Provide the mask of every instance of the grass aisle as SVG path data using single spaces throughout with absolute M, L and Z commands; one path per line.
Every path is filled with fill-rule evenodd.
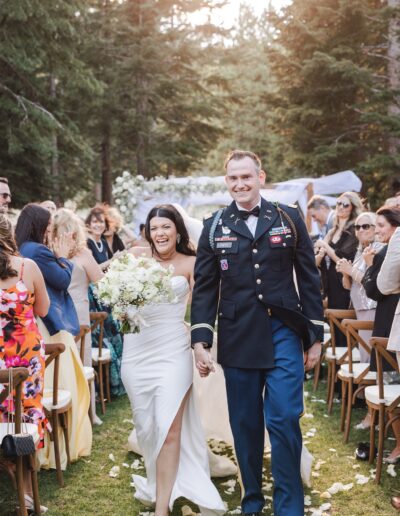
M 72 465 L 65 473 L 65 488 L 59 489 L 54 471 L 41 471 L 39 478 L 42 503 L 50 508 L 47 514 L 61 516 L 96 515 L 137 516 L 141 513 L 146 514 L 148 510 L 133 499 L 133 489 L 130 485 L 133 462 L 138 466 L 137 456 L 126 450 L 126 441 L 132 427 L 130 409 L 127 398 L 123 397 L 108 405 L 103 425 L 94 429 L 94 443 L 92 456 Z M 367 463 L 354 460 L 354 450 L 358 441 L 368 441 L 368 432 L 352 431 L 349 444 L 344 446 L 339 430 L 339 405 L 335 405 L 333 416 L 326 418 L 326 405 L 318 400 L 325 398 L 325 390 L 323 385 L 314 397 L 312 393 L 308 393 L 306 415 L 302 420 L 304 438 L 315 459 L 313 470 L 313 487 L 305 490 L 311 503 L 307 508 L 306 514 L 320 514 L 324 513 L 345 516 L 393 515 L 389 500 L 393 490 L 400 487 L 399 477 L 391 478 L 384 467 L 381 486 L 377 486 L 370 477 L 370 467 Z M 0 475 L 0 514 L 4 516 L 13 514 L 13 495 L 5 475 Z M 236 509 L 240 501 L 239 487 L 237 483 L 233 492 L 224 484 L 228 479 L 216 482 L 224 500 L 228 503 L 230 511 Z M 320 496 L 336 482 L 353 483 L 353 487 L 348 491 L 335 494 L 329 499 Z M 266 464 L 265 495 L 271 497 L 269 462 L 267 458 Z M 185 500 L 179 500 L 175 505 L 173 516 L 182 516 L 182 507 L 190 504 Z M 356 484 L 356 474 L 369 478 L 368 483 L 361 485 Z M 108 476 L 112 466 L 119 466 L 119 475 L 115 478 Z M 363 417 L 365 411 L 354 410 L 354 424 Z M 322 504 L 332 504 L 330 509 L 318 511 Z M 272 514 L 271 508 L 266 508 L 265 514 Z M 311 384 L 307 383 L 306 389 L 311 391 Z M 108 457 L 114 455 L 115 463 Z M 400 467 L 396 472 L 400 477 Z M 271 503 L 267 497 L 267 507 Z

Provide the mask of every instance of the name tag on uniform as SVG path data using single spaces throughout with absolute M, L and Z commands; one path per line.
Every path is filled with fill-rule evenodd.
M 215 242 L 219 242 L 224 241 L 224 242 L 231 241 L 237 241 L 238 239 L 238 237 L 222 236 L 224 237 L 215 237 Z
M 228 249 L 232 248 L 233 244 L 232 242 L 226 241 L 217 241 L 216 244 L 216 248 L 219 249 Z

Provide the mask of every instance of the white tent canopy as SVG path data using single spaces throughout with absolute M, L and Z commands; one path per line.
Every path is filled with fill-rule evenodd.
M 360 191 L 362 184 L 360 180 L 353 171 L 349 170 L 318 178 L 300 178 L 273 184 L 271 188 L 261 189 L 261 196 L 270 201 L 277 201 L 283 204 L 292 204 L 297 203 L 304 214 L 306 214 L 307 203 L 311 195 L 316 194 L 324 196 L 330 204 L 334 204 L 336 200 L 333 196 L 338 195 L 346 191 Z M 232 199 L 228 193 L 223 191 L 209 195 L 198 193 L 193 193 L 184 198 L 170 193 L 148 196 L 139 202 L 136 212 L 136 224 L 145 221 L 148 212 L 155 204 L 170 203 L 177 203 L 186 209 L 192 206 L 217 205 L 229 205 Z M 224 185 L 224 176 L 212 177 L 200 176 L 202 177 L 192 177 L 191 181 L 201 185 L 213 183 Z M 187 177 L 167 179 L 177 184 L 185 184 Z

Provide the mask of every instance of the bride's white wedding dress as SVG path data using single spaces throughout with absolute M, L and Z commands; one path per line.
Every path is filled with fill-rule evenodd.
M 136 498 L 146 503 L 154 503 L 156 498 L 156 461 L 172 423 L 187 392 L 190 391 L 185 407 L 182 424 L 180 459 L 178 471 L 170 501 L 171 510 L 175 500 L 182 496 L 198 505 L 203 516 L 220 515 L 226 512 L 224 504 L 217 490 L 210 479 L 206 442 L 191 390 L 193 379 L 193 362 L 188 330 L 184 322 L 187 302 L 190 290 L 188 280 L 183 276 L 176 276 L 172 278 L 173 289 L 178 302 L 147 306 L 142 309 L 142 315 L 148 326 L 142 327 L 140 334 L 125 334 L 121 371 L 122 380 L 131 403 L 138 442 L 143 454 L 146 468 L 147 478 L 133 474 Z

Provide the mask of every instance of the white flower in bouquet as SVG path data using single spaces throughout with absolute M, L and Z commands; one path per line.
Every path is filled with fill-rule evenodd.
M 99 300 L 104 304 L 111 307 L 113 317 L 121 322 L 121 332 L 126 333 L 135 333 L 140 331 L 141 326 L 145 326 L 146 324 L 140 312 L 142 306 L 150 304 L 156 304 L 173 301 L 175 297 L 173 292 L 171 280 L 174 270 L 172 266 L 165 268 L 152 258 L 137 258 L 128 252 L 112 261 L 107 272 L 97 285 L 96 294 Z

